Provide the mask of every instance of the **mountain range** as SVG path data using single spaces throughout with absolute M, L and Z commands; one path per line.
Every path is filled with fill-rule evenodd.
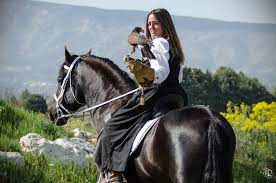
M 93 55 L 109 58 L 125 70 L 126 66 L 121 59 L 129 52 L 129 46 L 127 42 L 127 34 L 136 26 L 145 27 L 145 21 L 147 12 L 130 10 L 108 10 L 89 7 L 74 6 L 22 0 L 1 0 L 0 7 L 0 88 L 12 88 L 18 91 L 26 88 L 33 92 L 49 95 L 55 91 L 57 73 L 60 65 L 64 59 L 64 46 L 66 45 L 70 52 L 79 54 L 86 53 L 91 47 Z M 270 24 L 251 23 L 237 22 L 228 22 L 216 20 L 181 16 L 172 16 L 182 45 L 186 59 L 185 67 L 195 67 L 213 72 L 221 66 L 225 66 L 233 68 L 237 72 L 241 71 L 250 76 L 258 78 L 268 89 L 276 86 L 276 24 Z

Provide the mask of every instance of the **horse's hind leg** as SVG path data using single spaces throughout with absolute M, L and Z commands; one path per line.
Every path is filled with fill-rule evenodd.
M 184 130 L 180 132 L 177 131 L 177 129 L 174 129 L 169 136 L 175 138 L 171 138 L 171 146 L 174 150 L 169 152 L 171 153 L 170 157 L 170 162 L 175 165 L 170 167 L 175 167 L 172 172 L 170 168 L 170 178 L 173 183 L 202 183 L 202 176 L 204 172 L 206 163 L 208 158 L 207 154 L 208 150 L 206 146 L 207 142 L 207 138 L 206 133 L 208 133 L 203 130 L 193 130 L 194 128 L 187 127 L 188 130 Z M 181 129 L 185 129 L 184 127 Z M 203 131 L 203 133 L 199 132 Z
M 206 161 L 205 157 L 204 159 L 201 158 L 205 156 L 201 156 L 203 155 L 197 156 L 197 153 L 193 153 L 195 154 L 190 155 L 189 154 L 187 158 L 183 158 L 182 163 L 183 167 L 180 167 L 179 164 L 176 164 L 177 168 L 178 167 L 174 173 L 174 175 L 170 176 L 173 183 L 201 183 L 202 181 L 202 175 L 205 167 L 204 166 Z M 177 162 L 180 163 L 179 159 Z
M 207 155 L 207 146 L 206 148 L 207 141 L 206 136 L 206 132 L 201 133 L 197 130 L 193 130 L 193 128 L 189 127 L 188 124 L 183 123 L 178 126 L 173 126 L 166 121 L 164 121 L 163 124 L 159 125 L 159 129 L 156 134 L 156 136 L 155 140 L 158 142 L 154 148 L 156 152 L 157 148 L 159 151 L 155 157 L 161 158 L 156 162 L 160 162 L 159 167 L 162 167 L 163 172 L 166 172 L 169 177 L 169 182 L 176 183 L 200 183 L 202 180 L 202 176 L 204 171 L 208 156 Z M 158 133 L 162 133 L 159 136 Z M 179 128 L 182 129 L 180 132 Z M 160 148 L 161 143 L 162 147 Z

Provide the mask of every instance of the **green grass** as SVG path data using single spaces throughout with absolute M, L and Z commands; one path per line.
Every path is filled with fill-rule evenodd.
M 263 169 L 257 168 L 257 166 L 254 166 L 254 163 L 239 159 L 236 158 L 234 161 L 233 166 L 233 171 L 234 183 L 271 183 L 275 181 L 275 172 L 274 174 L 274 178 L 269 178 L 265 176 L 265 175 L 261 173 Z
M 81 169 L 74 165 L 75 164 L 70 164 L 66 166 L 62 166 L 60 162 L 58 162 L 53 165 L 49 164 L 47 159 L 43 156 L 32 155 L 30 154 L 25 154 L 24 157 L 25 164 L 22 166 L 17 165 L 10 161 L 5 159 L 0 159 L 0 182 L 13 183 L 57 183 L 55 182 L 62 183 L 96 183 L 98 175 L 97 170 L 95 166 L 92 161 L 88 163 L 90 164 L 85 169 Z
M 90 133 L 92 134 L 92 138 L 96 138 L 97 136 L 97 134 L 95 128 L 94 128 L 92 123 L 91 122 L 90 116 L 86 116 L 84 119 L 80 118 L 73 118 L 69 119 L 66 125 L 64 125 L 64 129 L 66 129 L 66 131 L 71 131 L 76 128 L 78 128 L 85 131 Z
M 19 146 L 19 139 L 23 136 L 29 133 L 36 133 L 50 140 L 53 140 L 62 137 L 66 136 L 68 137 L 73 135 L 69 132 L 65 131 L 63 127 L 59 127 L 51 123 L 43 114 L 33 113 L 35 112 L 26 111 L 21 108 L 14 108 L 9 104 L 5 102 L 0 100 L 0 151 L 20 151 Z

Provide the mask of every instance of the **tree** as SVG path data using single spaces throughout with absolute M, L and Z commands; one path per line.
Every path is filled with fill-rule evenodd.
M 13 88 L 1 88 L 0 91 L 0 99 L 7 101 L 13 105 L 16 106 L 18 105 L 18 101 L 15 95 L 15 89 Z
M 28 89 L 24 89 L 26 90 L 23 90 L 21 94 L 20 99 L 22 102 L 27 99 L 31 97 L 31 94 L 29 90 Z
M 205 73 L 200 70 L 201 69 L 191 68 L 184 68 L 183 71 L 183 79 L 181 83 L 181 85 L 184 89 L 186 92 L 188 96 L 188 101 L 190 105 L 207 105 L 214 109 L 218 110 L 220 106 L 225 104 L 220 104 L 220 92 L 219 88 L 215 82 L 213 82 L 212 74 L 208 71 Z
M 250 78 L 241 72 L 239 74 L 240 81 L 239 88 L 240 92 L 240 96 L 238 96 L 244 100 L 242 101 L 249 105 L 255 104 L 259 102 L 264 101 L 269 102 L 273 100 L 273 95 L 269 93 L 265 87 L 260 83 L 258 79 L 254 78 Z
M 238 75 L 233 69 L 225 67 L 220 67 L 215 73 L 213 76 L 214 80 L 214 82 L 216 82 L 219 87 L 222 96 L 222 100 L 225 101 L 231 101 L 237 103 L 238 103 L 242 102 L 240 97 L 239 90 L 239 84 L 240 80 Z
M 31 94 L 28 98 L 23 101 L 23 108 L 36 112 L 46 113 L 47 111 L 47 107 L 46 100 L 43 98 L 44 97 L 38 94 Z
M 276 99 L 276 87 L 273 87 L 270 93 L 271 93 L 275 101 Z
M 230 101 L 234 102 L 236 104 L 240 104 L 243 102 L 250 105 L 263 101 L 269 102 L 274 101 L 276 97 L 269 93 L 264 86 L 260 83 L 258 79 L 254 78 L 250 78 L 243 73 L 236 73 L 233 69 L 226 67 L 221 67 L 213 74 L 208 71 L 205 73 L 199 69 L 191 68 L 183 68 L 183 79 L 181 85 L 185 90 L 188 96 L 188 100 L 190 105 L 207 105 L 214 109 L 218 111 L 225 111 L 227 102 Z
M 8 101 L 14 106 L 18 106 L 19 105 L 19 101 L 17 100 L 16 96 L 11 96 L 9 100 Z

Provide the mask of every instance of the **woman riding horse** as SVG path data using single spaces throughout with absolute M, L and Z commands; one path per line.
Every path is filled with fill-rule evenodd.
M 135 76 L 138 83 L 142 85 L 148 84 L 144 91 L 145 99 L 145 105 L 139 105 L 139 101 L 141 92 L 136 94 L 127 104 L 112 114 L 111 118 L 106 124 L 101 134 L 100 139 L 97 145 L 95 156 L 95 161 L 103 172 L 108 172 L 110 182 L 122 182 L 123 178 L 120 172 L 123 172 L 127 170 L 128 155 L 130 154 L 132 144 L 137 133 L 142 126 L 142 121 L 152 113 L 155 105 L 158 100 L 171 95 L 178 96 L 179 101 L 182 101 L 182 105 L 186 99 L 186 94 L 180 85 L 178 80 L 180 69 L 180 64 L 184 62 L 184 57 L 180 43 L 170 15 L 168 11 L 164 9 L 157 9 L 151 11 L 148 15 L 147 19 L 146 34 L 147 38 L 151 40 L 151 47 L 149 51 L 153 53 L 153 57 L 149 58 L 150 66 L 142 64 L 139 60 L 135 60 L 131 58 L 126 58 L 130 70 Z
M 126 97 L 90 111 L 91 118 L 97 131 L 100 135 L 95 156 L 95 161 L 98 165 L 101 172 L 105 172 L 106 177 L 111 182 L 122 182 L 121 171 L 128 182 L 155 183 L 183 183 L 204 182 L 225 183 L 232 182 L 232 164 L 235 147 L 235 135 L 229 123 L 219 114 L 214 112 L 203 106 L 186 107 L 174 110 L 163 115 L 148 133 L 138 151 L 129 158 L 129 153 L 135 136 L 146 120 L 152 117 L 153 110 L 162 98 L 170 95 L 178 99 L 173 108 L 182 106 L 185 101 L 185 94 L 178 82 L 178 76 L 180 68 L 180 63 L 185 60 L 169 13 L 163 9 L 157 9 L 149 13 L 147 20 L 147 36 L 152 42 L 151 51 L 155 58 L 150 59 L 150 67 L 142 64 L 137 60 L 127 58 L 130 65 L 130 69 L 134 74 L 138 82 L 146 86 L 144 91 L 145 105 L 139 105 L 142 92 L 138 91 L 131 97 Z M 127 92 L 136 86 L 134 82 L 110 60 L 90 55 L 82 56 L 72 55 L 65 49 L 65 61 L 61 67 L 58 79 L 59 85 L 56 95 L 56 105 L 50 108 L 50 118 L 60 125 L 65 124 L 68 118 L 66 115 L 76 110 L 85 104 L 90 107 Z M 111 115 L 111 119 L 106 120 Z

